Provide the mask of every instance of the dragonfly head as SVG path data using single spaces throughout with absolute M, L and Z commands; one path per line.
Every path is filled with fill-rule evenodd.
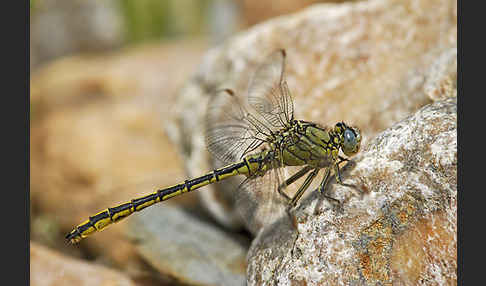
M 360 131 L 358 128 L 354 127 L 347 126 L 344 122 L 340 122 L 335 125 L 335 130 L 341 137 L 341 148 L 343 152 L 346 156 L 351 156 L 355 154 L 359 151 L 360 147 L 361 139 Z

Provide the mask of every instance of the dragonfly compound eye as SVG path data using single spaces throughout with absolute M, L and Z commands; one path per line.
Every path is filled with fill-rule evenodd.
M 343 135 L 344 139 L 343 142 L 342 149 L 345 155 L 349 156 L 353 155 L 358 152 L 360 145 L 361 138 L 359 130 L 355 129 L 348 128 L 344 131 Z

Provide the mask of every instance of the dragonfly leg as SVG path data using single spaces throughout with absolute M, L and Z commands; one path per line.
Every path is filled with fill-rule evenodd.
M 343 156 L 338 156 L 340 160 L 337 164 L 338 164 L 342 162 L 349 161 L 349 159 L 347 158 L 341 157 Z
M 318 190 L 321 194 L 324 193 L 325 188 L 327 185 L 329 179 L 330 173 L 330 169 L 328 168 L 326 168 L 326 171 L 324 177 L 319 186 Z
M 289 206 L 293 208 L 304 193 L 308 188 L 311 183 L 315 178 L 319 171 L 318 167 L 317 169 L 316 167 L 306 178 L 303 184 L 300 186 L 298 190 L 290 201 L 289 204 Z
M 344 185 L 345 185 L 342 181 L 339 165 L 340 163 L 349 161 L 349 159 L 348 158 L 344 158 L 340 156 L 339 157 L 339 161 L 334 164 L 333 167 L 334 173 L 336 177 L 336 180 L 339 184 Z
M 300 170 L 289 178 L 286 181 L 279 185 L 278 190 L 279 194 L 283 196 L 287 201 L 290 201 L 291 199 L 287 194 L 282 191 L 287 187 L 299 179 L 312 169 L 312 167 L 308 166 L 306 166 Z
M 341 203 L 339 200 L 327 195 L 326 196 L 325 189 L 328 183 L 330 174 L 330 167 L 326 168 L 326 172 L 323 179 L 320 184 L 318 189 L 321 194 L 327 199 L 332 201 L 340 205 Z
M 336 163 L 333 165 L 333 169 L 336 179 L 337 183 L 340 183 L 338 184 L 344 185 L 344 182 L 343 184 L 342 180 L 338 163 Z

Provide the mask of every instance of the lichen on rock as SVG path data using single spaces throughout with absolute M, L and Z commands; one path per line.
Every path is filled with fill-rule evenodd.
M 369 143 L 344 174 L 344 183 L 354 187 L 333 184 L 328 191 L 342 202 L 341 209 L 320 198 L 317 192 L 308 197 L 295 212 L 295 226 L 285 218 L 260 233 L 253 243 L 249 253 L 248 285 L 292 285 L 300 280 L 308 285 L 389 285 L 397 283 L 401 285 L 451 285 L 457 282 L 456 269 L 457 189 L 457 101 L 454 97 L 427 105 L 411 116 L 397 123 L 380 134 Z

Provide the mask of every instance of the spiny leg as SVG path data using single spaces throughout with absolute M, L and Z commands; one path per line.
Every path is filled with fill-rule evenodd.
M 340 164 L 342 162 L 349 161 L 349 159 L 347 158 L 341 157 L 343 156 L 339 156 L 337 157 L 341 160 L 336 164 Z
M 339 165 L 337 165 L 341 162 L 337 162 L 333 164 L 333 169 L 336 179 L 337 183 L 342 184 L 340 185 L 344 185 L 342 181 L 342 178 L 341 177 Z
M 334 163 L 333 167 L 334 173 L 336 177 L 336 180 L 339 184 L 344 185 L 345 185 L 342 181 L 339 165 L 340 163 L 350 161 L 348 160 L 350 159 L 339 156 L 338 155 L 339 161 Z
M 331 200 L 340 205 L 341 202 L 338 200 L 334 198 L 327 195 L 326 196 L 325 189 L 329 181 L 330 174 L 330 170 L 329 166 L 326 170 L 324 177 L 320 184 L 318 189 L 319 191 L 326 199 Z
M 278 190 L 279 194 L 283 196 L 287 201 L 290 201 L 291 199 L 287 194 L 282 191 L 287 187 L 299 179 L 312 169 L 312 167 L 308 166 L 306 166 L 300 170 L 289 178 L 286 181 L 279 185 Z
M 340 171 L 339 164 L 343 162 L 349 162 L 350 160 L 346 158 L 339 156 L 340 161 L 335 163 L 335 167 L 334 165 L 333 168 L 336 178 L 336 181 L 340 184 L 344 186 L 346 186 L 358 191 L 358 193 L 363 194 L 364 192 L 356 186 L 354 185 L 343 183 L 340 175 Z
M 318 191 L 322 194 L 323 194 L 327 185 L 329 179 L 330 173 L 330 169 L 328 168 L 326 168 L 326 171 L 322 181 L 321 182 L 319 186 Z
M 299 188 L 289 203 L 290 208 L 291 207 L 295 207 L 295 206 L 297 202 L 308 188 L 317 175 L 319 171 L 319 169 L 315 168 L 306 178 L 304 182 Z

